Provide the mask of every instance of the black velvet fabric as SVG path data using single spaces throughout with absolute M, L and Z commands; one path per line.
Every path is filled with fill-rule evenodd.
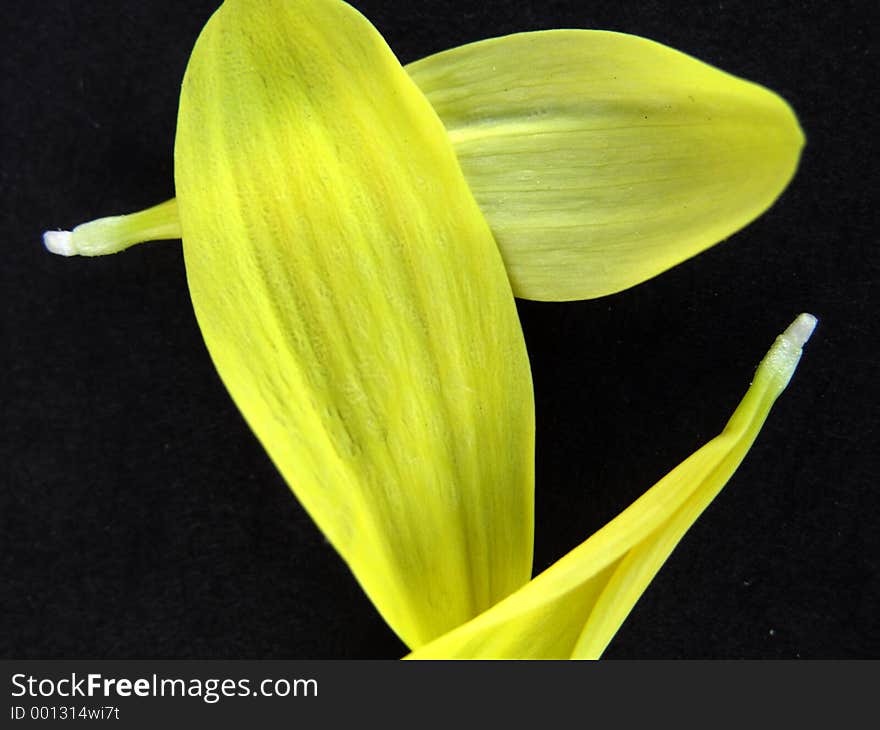
M 225 392 L 203 344 L 191 309 L 179 242 L 142 245 L 115 257 L 62 259 L 42 250 L 41 231 L 148 206 L 173 195 L 172 153 L 179 86 L 190 50 L 216 0 L 84 2 L 5 2 L 2 27 L 2 178 L 2 479 L 0 483 L 0 656 L 11 658 L 395 658 L 406 652 L 285 485 Z M 652 38 L 780 92 L 797 111 L 808 140 L 798 175 L 776 205 L 759 220 L 717 247 L 630 291 L 584 303 L 518 303 L 533 369 L 537 408 L 536 569 L 543 569 L 580 542 L 721 429 L 774 337 L 802 310 L 821 319 L 798 371 L 740 470 L 682 542 L 608 648 L 608 658 L 845 658 L 878 656 L 876 197 L 875 149 L 871 126 L 876 77 L 868 2 L 581 2 L 577 0 L 395 3 L 365 0 L 354 4 L 378 27 L 403 63 L 469 41 L 519 31 L 558 27 L 610 28 Z

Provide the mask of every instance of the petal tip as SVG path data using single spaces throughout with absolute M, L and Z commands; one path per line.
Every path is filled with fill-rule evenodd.
M 819 320 L 814 315 L 807 313 L 801 313 L 783 333 L 783 337 L 798 348 L 802 348 L 810 338 Z
M 43 233 L 43 243 L 46 249 L 51 253 L 67 257 L 75 255 L 76 251 L 73 243 L 71 231 L 57 230 L 52 231 L 47 231 Z

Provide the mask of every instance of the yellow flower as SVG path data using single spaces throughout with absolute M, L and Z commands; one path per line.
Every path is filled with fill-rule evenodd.
M 95 255 L 117 251 L 139 241 L 182 236 L 190 292 L 200 328 L 222 381 L 286 481 L 352 571 L 381 614 L 418 657 L 598 657 L 675 543 L 734 471 L 791 375 L 815 320 L 805 314 L 776 342 L 727 428 L 588 541 L 532 581 L 534 409 L 529 365 L 514 303 L 517 297 L 563 300 L 609 294 L 653 276 L 734 232 L 771 205 L 795 171 L 803 139 L 794 115 L 778 96 L 648 40 L 600 31 L 556 31 L 515 35 L 454 49 L 402 68 L 372 25 L 339 0 L 227 0 L 200 34 L 183 80 L 175 148 L 176 199 L 146 211 L 46 234 L 46 246 L 57 253 Z

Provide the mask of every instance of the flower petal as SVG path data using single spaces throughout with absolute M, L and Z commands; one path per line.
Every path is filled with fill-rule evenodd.
M 816 321 L 811 315 L 802 315 L 777 340 L 759 366 L 752 384 L 722 433 L 693 454 L 612 521 L 524 587 L 472 621 L 410 654 L 408 658 L 598 658 L 679 540 L 734 473 L 756 437 L 776 398 L 784 390 L 800 359 L 802 344 L 809 338 Z
M 732 234 L 770 207 L 793 176 L 804 139 L 793 112 L 782 99 L 766 89 L 734 77 L 686 55 L 643 38 L 605 31 L 562 30 L 518 34 L 471 44 L 443 52 L 406 66 L 408 72 L 426 95 L 447 128 L 466 178 L 502 250 L 516 297 L 543 300 L 566 300 L 596 297 L 625 289 L 664 271 Z
M 352 8 L 334 0 L 228 0 L 207 24 L 194 49 L 183 84 L 175 154 L 175 175 L 188 281 L 198 321 L 214 363 L 238 407 L 301 502 L 346 561 L 377 608 L 405 642 L 416 647 L 472 617 L 529 580 L 533 521 L 533 401 L 529 367 L 512 294 L 498 250 L 462 175 L 441 123 L 374 28 Z

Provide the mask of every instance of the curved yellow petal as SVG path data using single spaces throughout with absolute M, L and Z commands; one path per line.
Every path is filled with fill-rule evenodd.
M 388 623 L 411 646 L 418 646 L 474 616 L 527 581 L 531 570 L 533 515 L 533 401 L 529 367 L 512 294 L 498 250 L 461 173 L 442 124 L 373 27 L 347 4 L 333 0 L 227 0 L 205 27 L 192 54 L 183 83 L 175 153 L 175 174 L 188 280 L 197 318 L 215 365 L 240 410 L 299 499 L 344 559 Z
M 408 658 L 490 658 L 527 659 L 598 658 L 679 540 L 734 473 L 756 437 L 774 402 L 789 381 L 801 356 L 801 348 L 813 329 L 816 318 L 802 314 L 777 340 L 759 366 L 750 388 L 720 435 L 695 452 L 611 522 L 518 591 L 472 621 L 410 654 Z
M 773 93 L 657 43 L 630 35 L 603 31 L 561 30 L 518 34 L 479 42 L 443 52 L 407 66 L 407 70 L 428 98 L 446 126 L 465 175 L 501 249 L 516 297 L 543 300 L 566 300 L 597 297 L 633 286 L 687 259 L 743 227 L 771 205 L 794 175 L 804 137 L 789 106 Z

